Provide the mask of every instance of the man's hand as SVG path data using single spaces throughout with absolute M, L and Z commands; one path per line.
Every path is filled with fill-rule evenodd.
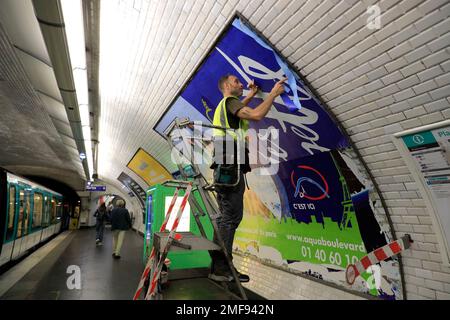
M 258 90 L 259 89 L 257 85 L 255 85 L 254 80 L 251 80 L 248 84 L 248 86 L 247 86 L 250 90 L 249 96 L 255 96 Z
M 255 86 L 254 80 L 252 80 L 248 83 L 247 87 L 250 89 L 248 94 L 242 101 L 242 102 L 246 107 L 248 104 L 256 94 L 258 90 L 258 86 L 256 84 Z
M 287 78 L 283 78 L 275 84 L 270 93 L 273 97 L 277 97 L 278 96 L 284 92 L 284 87 L 283 85 Z

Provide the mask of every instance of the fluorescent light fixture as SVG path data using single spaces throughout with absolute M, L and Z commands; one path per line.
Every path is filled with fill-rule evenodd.
M 87 104 L 80 104 L 79 107 L 80 115 L 82 126 L 90 126 L 90 122 L 89 107 Z M 84 139 L 87 139 L 85 136 Z
M 93 173 L 93 160 L 89 112 L 89 100 L 87 76 L 84 30 L 84 28 L 82 0 L 60 0 L 64 22 L 66 34 L 76 92 L 77 99 L 79 107 L 86 152 L 86 158 L 88 166 L 88 175 L 87 180 L 90 180 Z
M 91 130 L 90 126 L 82 126 L 83 137 L 84 137 L 85 143 L 85 145 L 87 141 L 91 142 Z M 86 152 L 88 151 L 86 147 Z
M 83 67 L 85 68 L 79 68 L 76 66 L 72 64 L 73 70 L 73 74 L 76 91 L 78 103 L 80 105 L 88 105 L 89 101 L 88 96 L 88 92 L 87 73 L 86 66 Z M 84 50 L 83 53 L 84 55 Z

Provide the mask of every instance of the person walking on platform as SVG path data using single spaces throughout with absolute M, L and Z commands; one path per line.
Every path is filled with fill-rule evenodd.
M 111 229 L 113 233 L 113 252 L 112 256 L 116 259 L 120 259 L 120 252 L 123 242 L 126 230 L 132 227 L 130 216 L 128 211 L 125 207 L 125 204 L 123 200 L 117 200 L 117 207 L 112 210 L 111 215 Z
M 96 244 L 98 245 L 102 245 L 103 239 L 103 235 L 105 226 L 105 222 L 107 218 L 107 212 L 105 203 L 102 203 L 96 210 L 94 214 L 94 217 L 96 217 Z
M 256 95 L 258 88 L 252 80 L 249 84 L 250 94 L 241 101 L 239 97 L 243 95 L 243 85 L 236 76 L 229 74 L 220 77 L 218 85 L 223 97 L 215 111 L 213 124 L 217 126 L 235 129 L 235 132 L 228 131 L 226 136 L 224 130 L 214 129 L 214 161 L 210 168 L 215 170 L 214 177 L 221 176 L 216 171 L 221 169 L 220 164 L 227 164 L 221 168 L 227 167 L 228 173 L 233 165 L 236 176 L 239 180 L 236 186 L 216 186 L 217 199 L 221 215 L 217 220 L 218 229 L 223 240 L 230 259 L 232 259 L 232 251 L 235 232 L 243 217 L 243 197 L 245 189 L 244 174 L 251 171 L 249 163 L 248 148 L 245 147 L 245 157 L 239 157 L 240 177 L 237 177 L 238 152 L 241 154 L 239 147 L 246 146 L 246 134 L 249 120 L 254 121 L 262 120 L 268 113 L 276 97 L 284 92 L 283 84 L 287 79 L 283 79 L 275 83 L 271 91 L 257 107 L 251 108 L 247 106 L 251 99 Z M 209 278 L 216 281 L 232 281 L 232 276 L 224 254 L 220 252 L 211 252 L 212 266 Z M 234 141 L 234 154 L 226 154 L 226 140 L 230 135 Z M 250 277 L 235 270 L 241 282 L 248 282 Z

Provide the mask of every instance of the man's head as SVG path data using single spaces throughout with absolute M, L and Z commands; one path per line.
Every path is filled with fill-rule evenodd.
M 219 89 L 223 94 L 225 96 L 231 96 L 229 95 L 240 97 L 243 93 L 243 85 L 237 77 L 233 75 L 229 74 L 222 76 L 219 80 L 218 85 Z
M 125 204 L 123 200 L 119 199 L 116 203 L 117 207 L 124 208 L 125 206 Z

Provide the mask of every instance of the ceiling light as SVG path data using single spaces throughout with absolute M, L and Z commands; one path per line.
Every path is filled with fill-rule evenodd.
M 87 179 L 89 180 L 90 176 L 93 172 L 93 160 L 89 112 L 89 99 L 87 76 L 85 44 L 84 32 L 83 9 L 81 0 L 60 0 L 65 27 L 67 41 L 75 86 L 77 99 L 79 107 L 86 152 L 85 156 L 88 164 L 88 174 Z

